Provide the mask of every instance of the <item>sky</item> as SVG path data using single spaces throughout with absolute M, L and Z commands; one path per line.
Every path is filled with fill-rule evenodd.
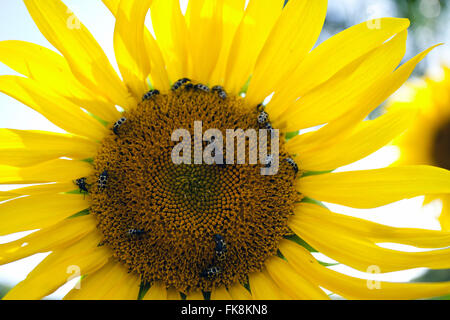
M 440 207 L 440 203 L 433 203 L 425 208 L 421 207 L 422 197 L 401 201 L 381 208 L 366 210 L 357 210 L 329 204 L 329 208 L 338 212 L 361 217 L 377 222 L 399 227 L 413 227 L 433 229 L 440 229 L 434 217 Z M 88 28 L 105 51 L 113 66 L 118 70 L 114 57 L 113 42 L 114 19 L 100 1 L 84 0 L 63 0 Z M 0 41 L 7 40 L 22 40 L 32 42 L 55 50 L 46 39 L 42 36 L 30 17 L 22 1 L 16 0 L 0 0 Z M 64 132 L 39 114 L 13 99 L 0 93 L 0 128 L 28 129 Z M 352 25 L 369 19 L 384 16 L 392 16 L 392 6 L 390 1 L 350 0 L 329 0 L 329 8 L 328 19 L 345 15 Z M 48 254 L 39 254 L 34 256 L 0 267 L 0 283 L 13 285 L 24 279 L 26 274 Z M 387 166 L 396 159 L 397 151 L 392 147 L 386 147 L 365 159 L 338 170 L 357 170 Z M 407 281 L 421 273 L 423 269 L 410 271 L 390 273 L 377 276 L 380 280 L 397 281 Z M 427 64 L 432 68 L 436 69 L 440 62 L 442 57 L 449 57 L 448 46 L 443 46 L 436 49 L 428 58 Z M 444 32 L 430 37 L 426 37 L 423 46 L 419 50 L 424 50 L 430 45 L 441 42 L 448 42 L 448 33 Z M 347 267 L 337 266 L 332 268 L 349 274 L 365 277 L 360 273 Z M 17 74 L 12 70 L 0 63 L 0 75 Z M 49 298 L 59 298 L 68 290 L 64 288 Z M 0 237 L 0 243 L 11 241 L 13 237 Z M 321 36 L 319 42 L 331 36 L 326 31 Z M 417 53 L 408 51 L 406 55 L 408 59 Z M 0 190 L 5 190 L 13 186 L 0 186 Z M 414 248 L 402 247 L 403 250 L 415 250 Z M 329 261 L 327 258 L 319 255 L 321 260 Z M 24 236 L 21 234 L 14 237 Z

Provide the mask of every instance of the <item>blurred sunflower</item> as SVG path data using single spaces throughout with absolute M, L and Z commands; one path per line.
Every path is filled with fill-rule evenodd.
M 325 41 L 312 51 L 326 17 L 327 1 L 292 0 L 283 8 L 284 1 L 251 1 L 244 10 L 245 0 L 190 1 L 184 16 L 177 0 L 103 0 L 116 18 L 114 37 L 115 53 L 123 81 L 118 77 L 99 45 L 83 25 L 68 28 L 69 9 L 60 1 L 24 0 L 40 31 L 61 54 L 21 41 L 0 41 L 0 60 L 25 77 L 0 76 L 0 90 L 32 108 L 69 133 L 65 134 L 2 129 L 0 136 L 0 184 L 35 184 L 2 193 L 0 235 L 39 229 L 24 238 L 0 245 L 0 264 L 5 264 L 39 252 L 51 252 L 29 275 L 6 295 L 5 299 L 40 299 L 64 285 L 74 265 L 80 272 L 80 287 L 69 292 L 66 299 L 329 299 L 323 288 L 349 299 L 409 299 L 436 296 L 450 292 L 450 283 L 380 283 L 376 291 L 363 279 L 355 278 L 330 270 L 310 253 L 316 250 L 344 264 L 364 272 L 376 265 L 382 273 L 419 267 L 437 269 L 450 268 L 450 237 L 450 233 L 417 229 L 394 228 L 331 212 L 319 203 L 325 201 L 357 208 L 372 208 L 406 198 L 450 193 L 450 171 L 430 166 L 403 166 L 351 172 L 330 173 L 335 169 L 369 155 L 392 140 L 409 126 L 416 113 L 408 106 L 397 107 L 375 120 L 364 121 L 367 115 L 403 84 L 430 48 L 397 68 L 404 54 L 409 20 L 386 18 L 356 25 Z M 194 119 L 211 128 L 278 128 L 291 139 L 281 137 L 279 173 L 271 176 L 261 175 L 257 165 L 175 165 L 170 159 L 172 130 L 186 127 L 192 132 Z M 435 250 L 413 253 L 387 249 L 377 245 L 384 242 L 405 244 Z M 156 38 L 143 26 L 149 7 Z M 319 130 L 299 135 L 291 132 L 324 124 Z M 265 105 L 259 104 L 272 94 L 272 99 Z
M 450 170 L 450 69 L 447 67 L 443 67 L 443 78 L 439 80 L 434 79 L 430 77 L 425 77 L 423 82 L 408 85 L 413 90 L 413 95 L 409 101 L 393 100 L 388 108 L 397 106 L 410 104 L 415 106 L 420 110 L 420 114 L 407 130 L 402 135 L 395 139 L 394 144 L 398 146 L 400 150 L 400 158 L 394 165 L 431 165 L 440 167 Z M 439 198 L 442 202 L 442 209 L 439 219 L 443 230 L 450 231 L 450 195 L 446 194 L 440 195 L 430 195 L 425 198 L 425 204 Z

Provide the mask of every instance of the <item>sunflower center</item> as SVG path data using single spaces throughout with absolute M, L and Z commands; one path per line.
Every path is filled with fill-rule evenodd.
M 280 159 L 278 173 L 274 175 L 261 175 L 261 164 L 175 164 L 171 157 L 172 151 L 178 142 L 171 141 L 173 131 L 182 128 L 194 135 L 195 121 L 202 121 L 204 131 L 211 128 L 219 129 L 226 137 L 226 129 L 258 129 L 262 126 L 258 121 L 259 112 L 255 106 L 249 107 L 242 98 L 225 96 L 223 92 L 209 91 L 182 87 L 167 93 L 147 96 L 137 107 L 124 113 L 111 132 L 103 141 L 94 161 L 95 175 L 90 177 L 92 201 L 91 211 L 96 215 L 99 229 L 104 237 L 104 243 L 110 247 L 115 257 L 126 265 L 130 271 L 138 274 L 145 283 L 160 281 L 185 293 L 200 289 L 206 291 L 218 286 L 229 286 L 238 281 L 245 283 L 248 273 L 260 271 L 266 259 L 277 252 L 278 242 L 290 232 L 287 221 L 299 196 L 294 189 L 295 171 L 291 162 L 282 159 L 289 159 L 280 140 Z
M 432 155 L 436 165 L 443 168 L 450 170 L 450 119 L 442 125 L 435 133 Z

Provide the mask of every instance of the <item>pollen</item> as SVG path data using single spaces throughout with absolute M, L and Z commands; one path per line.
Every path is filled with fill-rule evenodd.
M 90 177 L 92 202 L 91 211 L 97 218 L 97 227 L 103 235 L 103 243 L 111 248 L 114 258 L 120 261 L 132 272 L 140 276 L 142 282 L 150 284 L 160 280 L 169 288 L 174 288 L 186 294 L 194 290 L 210 291 L 216 287 L 228 287 L 237 282 L 246 283 L 249 273 L 260 271 L 268 258 L 277 254 L 279 240 L 292 233 L 287 226 L 288 218 L 292 214 L 294 203 L 302 198 L 294 189 L 296 172 L 286 159 L 291 158 L 284 150 L 284 141 L 280 141 L 279 170 L 275 175 L 261 175 L 261 164 L 174 164 L 170 156 L 176 143 L 170 139 L 173 131 L 182 128 L 194 135 L 194 121 L 202 121 L 203 131 L 212 128 L 221 130 L 224 136 L 227 129 L 258 129 L 262 127 L 258 121 L 259 109 L 255 106 L 248 106 L 243 98 L 226 94 L 223 89 L 205 90 L 206 86 L 177 83 L 176 88 L 167 93 L 148 95 L 134 108 L 123 113 L 121 121 L 111 126 L 111 133 L 103 140 L 94 161 L 95 174 Z

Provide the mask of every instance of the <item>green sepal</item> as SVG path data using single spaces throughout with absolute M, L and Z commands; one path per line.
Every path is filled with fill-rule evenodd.
M 302 246 L 306 249 L 311 252 L 319 252 L 311 246 L 305 241 L 295 234 L 292 235 L 288 235 L 283 237 L 286 239 L 292 241 Z
M 250 76 L 247 81 L 241 89 L 239 93 L 240 94 L 246 93 L 247 91 L 252 77 Z
M 205 301 L 206 300 L 211 300 L 211 292 L 209 291 L 202 291 L 202 293 Z
M 325 267 L 327 267 L 339 265 L 339 263 L 328 263 L 315 259 L 319 262 L 318 263 Z
M 282 259 L 286 261 L 288 261 L 281 252 L 280 250 L 277 250 L 277 256 Z
M 64 192 L 64 194 L 83 194 L 79 189 L 75 189 L 75 190 Z
M 109 122 L 95 115 L 96 114 L 89 113 L 90 117 L 91 116 L 98 121 L 103 125 L 106 127 L 109 125 Z
M 75 218 L 78 217 L 88 215 L 90 214 L 90 210 L 89 209 L 85 209 L 73 215 L 68 217 L 67 219 Z
M 93 164 L 94 160 L 93 158 L 86 158 L 88 159 L 84 159 L 80 161 L 86 162 L 92 164 Z
M 141 281 L 140 286 L 139 284 L 138 300 L 142 300 L 150 288 L 151 287 L 150 283 Z
M 285 134 L 285 140 L 287 141 L 293 138 L 299 134 L 299 131 L 291 131 L 293 132 L 289 132 Z
M 316 175 L 324 174 L 333 172 L 335 169 L 331 170 L 325 171 L 306 171 L 302 173 L 301 177 L 304 177 Z
M 302 203 L 309 203 L 318 205 L 324 208 L 328 209 L 321 201 L 313 199 L 314 198 L 305 197 L 299 202 Z

